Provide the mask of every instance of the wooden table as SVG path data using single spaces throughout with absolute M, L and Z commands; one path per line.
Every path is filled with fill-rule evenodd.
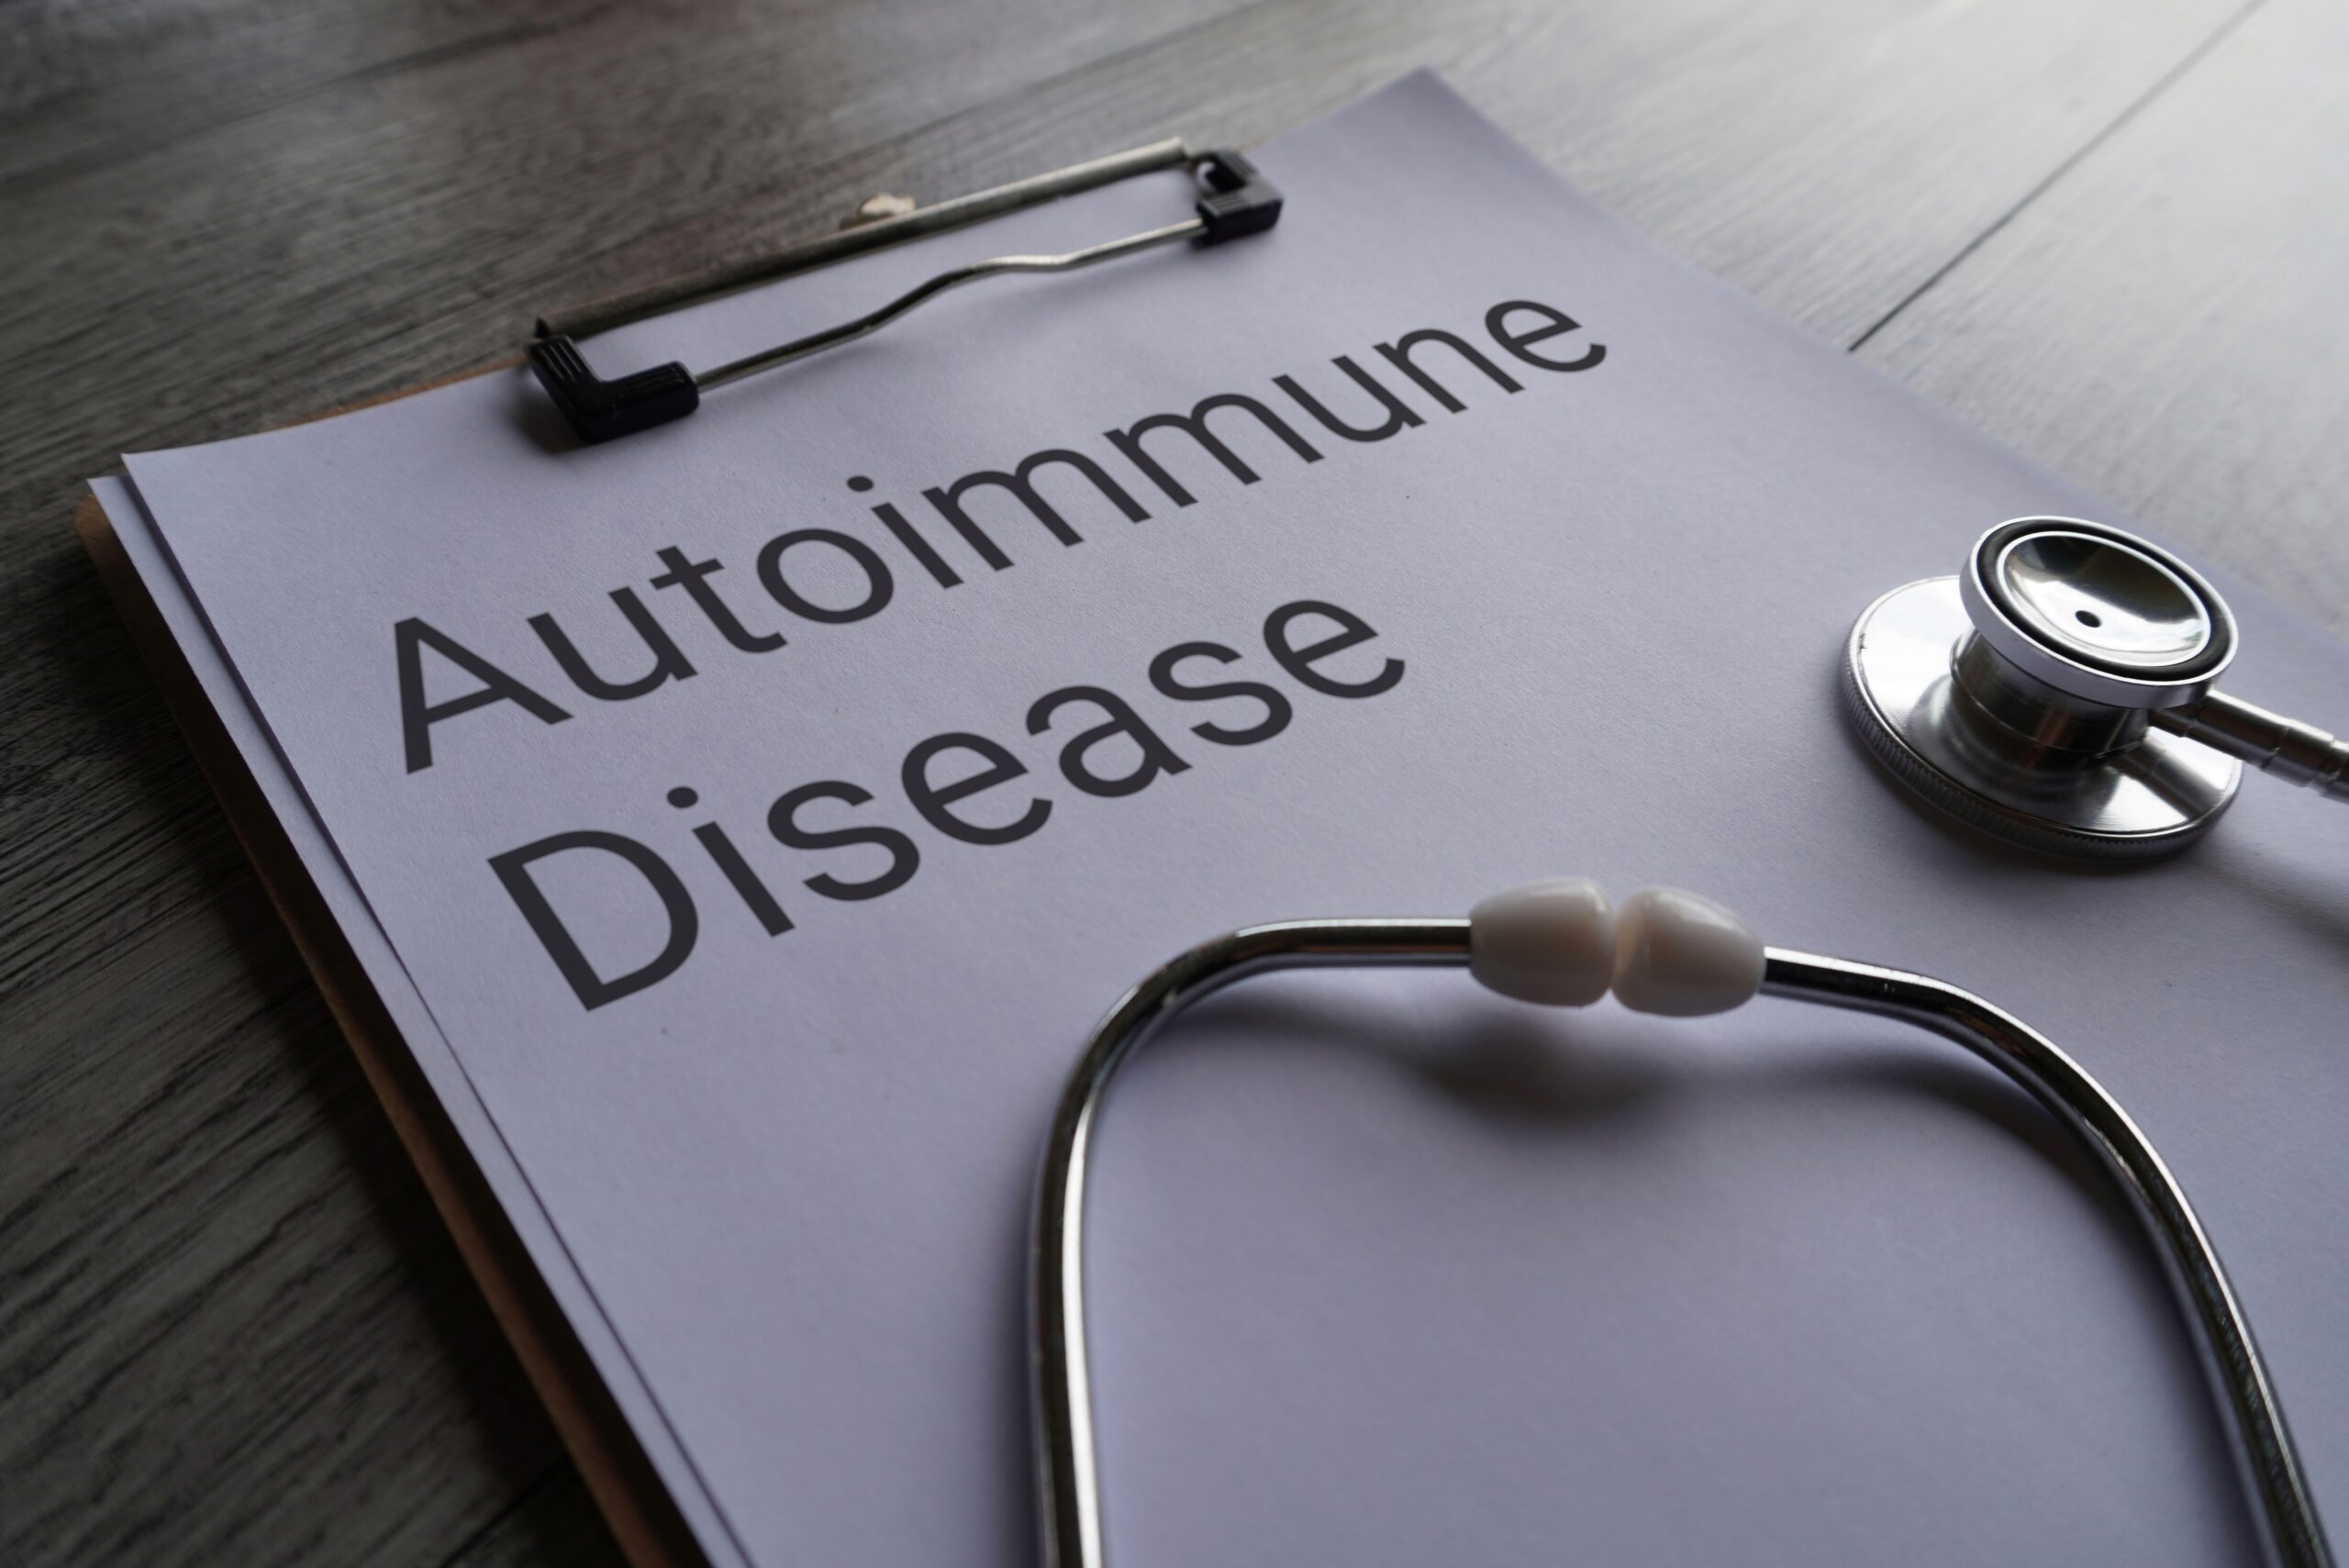
M 1429 63 L 1571 177 L 1659 241 L 2342 632 L 2349 625 L 2349 9 L 2335 0 L 1671 0 L 1543 6 L 1522 0 L 1168 0 L 1116 10 L 1074 0 L 425 2 L 106 1 L 0 10 L 0 1560 L 12 1563 L 616 1563 L 614 1549 L 67 528 L 80 486 L 120 451 L 234 435 L 510 352 L 535 308 L 829 227 L 879 190 L 935 198 L 1164 135 L 1249 142 Z

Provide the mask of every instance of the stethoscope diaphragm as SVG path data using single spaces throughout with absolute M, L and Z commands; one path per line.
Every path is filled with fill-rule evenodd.
M 1858 734 L 1879 763 L 1923 799 L 1969 825 L 2036 851 L 2109 862 L 2154 860 L 2184 849 L 2210 829 L 2235 798 L 2245 761 L 2275 775 L 2349 800 L 2349 745 L 2211 689 L 2235 653 L 2236 621 L 2218 590 L 2176 555 L 2114 526 L 2061 517 L 2004 522 L 1977 539 L 1960 575 L 1913 582 L 1878 597 L 1857 619 L 1845 648 L 1842 691 Z

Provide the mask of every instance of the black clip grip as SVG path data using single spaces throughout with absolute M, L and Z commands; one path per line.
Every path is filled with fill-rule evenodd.
M 527 354 L 535 375 L 575 433 L 587 443 L 601 442 L 683 417 L 698 407 L 699 387 L 692 373 L 681 362 L 668 362 L 606 383 L 594 373 L 571 337 L 554 334 L 531 342 Z
M 1197 204 L 1196 213 L 1205 227 L 1197 242 L 1207 246 L 1267 230 L 1277 223 L 1284 202 L 1279 189 L 1259 172 L 1251 161 L 1238 151 L 1219 150 L 1200 154 L 1194 162 L 1195 176 L 1207 192 Z

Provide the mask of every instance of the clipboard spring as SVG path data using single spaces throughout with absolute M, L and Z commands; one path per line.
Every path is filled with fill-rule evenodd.
M 1181 240 L 1209 246 L 1270 229 L 1279 219 L 1284 197 L 1241 153 L 1225 149 L 1194 153 L 1180 139 L 1168 139 L 822 237 L 685 284 L 631 294 L 567 315 L 540 318 L 527 355 L 535 376 L 582 441 L 600 442 L 683 417 L 698 408 L 702 394 L 865 337 L 953 288 L 998 275 L 1070 272 Z M 996 256 L 944 271 L 863 316 L 696 373 L 677 361 L 606 381 L 589 368 L 577 338 L 843 260 L 1135 176 L 1179 166 L 1187 168 L 1201 190 L 1192 218 L 1068 252 Z

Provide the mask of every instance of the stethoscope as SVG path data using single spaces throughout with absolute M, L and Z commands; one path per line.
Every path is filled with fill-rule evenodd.
M 1251 926 L 1189 950 L 1130 990 L 1096 1029 L 1064 1088 L 1047 1143 L 1034 1215 L 1031 1323 L 1041 1529 L 1049 1568 L 1103 1568 L 1105 1542 L 1085 1333 L 1084 1227 L 1089 1142 L 1108 1088 L 1137 1047 L 1167 1019 L 1204 995 L 1254 973 L 1306 967 L 1464 967 L 1490 989 L 1528 1003 L 1584 1006 L 1609 994 L 1634 1011 L 1677 1017 L 1723 1012 L 1762 995 L 1880 1015 L 1928 1029 L 1968 1049 L 2021 1085 L 2084 1142 L 2118 1181 L 2162 1259 L 2226 1422 L 2267 1560 L 2280 1568 L 2328 1568 L 2333 1561 L 2274 1390 L 2222 1266 L 2182 1188 L 2111 1095 L 2047 1038 L 1976 995 L 1921 974 L 1764 946 L 1736 916 L 1695 895 L 1651 887 L 1612 909 L 1595 883 L 1538 883 L 1484 901 L 1464 918 L 1337 918 Z M 1908 584 L 1868 606 L 1850 634 L 1843 668 L 1846 706 L 1868 749 L 1898 780 L 1953 817 L 2032 850 L 2106 861 L 2143 861 L 2179 851 L 2210 828 L 2236 795 L 2243 763 L 2349 801 L 2349 744 L 2211 689 L 2236 650 L 2235 620 L 2217 590 L 2176 556 L 2114 527 L 2076 519 L 2038 517 L 2002 523 L 1977 540 L 1962 574 Z
M 1241 929 L 1187 951 L 1128 991 L 1094 1031 L 1065 1085 L 1052 1125 L 1037 1192 L 1030 1283 L 1031 1347 L 1041 1532 L 1047 1568 L 1103 1568 L 1106 1548 L 1086 1338 L 1085 1221 L 1089 1149 L 1107 1090 L 1138 1046 L 1189 1004 L 1238 980 L 1281 969 L 1342 967 L 1463 967 L 1486 986 L 1520 1001 L 1584 1006 L 1610 993 L 1634 1011 L 1683 1018 L 1728 1011 L 1760 995 L 1870 1013 L 1921 1026 L 1970 1050 L 2029 1092 L 2087 1146 L 2119 1182 L 2164 1263 L 2225 1421 L 2267 1561 L 2278 1568 L 2329 1568 L 2333 1561 L 2276 1395 L 2227 1276 L 2185 1193 L 2151 1144 L 2108 1091 L 2044 1036 L 1981 997 L 1941 980 L 1876 965 L 1766 947 L 1737 916 L 1695 895 L 1654 887 L 1632 895 L 1614 910 L 1596 883 L 1575 879 L 1534 884 L 1481 902 L 1465 918 L 1342 918 L 1286 922 Z
M 2059 517 L 2009 520 L 1981 536 L 1959 575 L 1910 583 L 1880 597 L 1859 617 L 1845 649 L 1843 693 L 1858 735 L 1889 773 L 1926 800 L 1961 820 L 2039 852 L 2111 862 L 2149 860 L 2182 850 L 2211 828 L 2237 794 L 2243 764 L 2349 802 L 2349 748 L 2330 735 L 2211 689 L 2236 652 L 2236 621 L 2217 590 L 2176 555 L 2113 526 Z

